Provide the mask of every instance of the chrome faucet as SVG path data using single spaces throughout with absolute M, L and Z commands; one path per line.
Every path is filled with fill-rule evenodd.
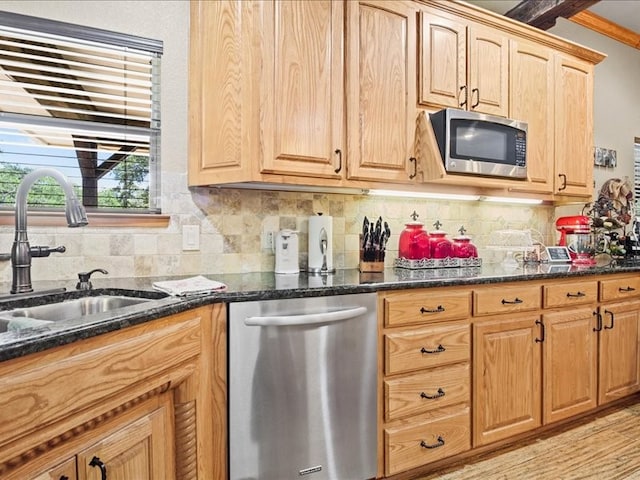
M 51 248 L 47 247 L 30 247 L 27 235 L 27 195 L 33 184 L 40 178 L 50 176 L 59 183 L 65 194 L 66 203 L 65 210 L 68 226 L 73 227 L 86 226 L 88 222 L 84 208 L 77 198 L 69 181 L 63 174 L 53 168 L 41 168 L 28 173 L 22 180 L 17 189 L 15 213 L 15 237 L 11 252 L 12 271 L 13 275 L 11 294 L 33 292 L 31 277 L 31 257 L 45 257 L 54 252 L 65 252 L 64 247 Z

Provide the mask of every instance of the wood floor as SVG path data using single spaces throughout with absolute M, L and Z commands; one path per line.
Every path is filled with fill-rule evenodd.
M 567 480 L 571 479 L 624 480 L 640 480 L 640 402 L 616 411 L 604 414 L 589 422 L 547 438 L 535 440 L 524 446 L 453 469 L 433 473 L 418 480 Z

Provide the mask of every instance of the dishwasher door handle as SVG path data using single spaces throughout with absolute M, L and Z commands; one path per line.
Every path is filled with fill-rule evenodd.
M 246 326 L 297 326 L 336 322 L 346 320 L 357 317 L 366 313 L 367 307 L 357 307 L 344 310 L 322 313 L 307 314 L 286 316 L 275 316 L 247 317 L 244 322 Z

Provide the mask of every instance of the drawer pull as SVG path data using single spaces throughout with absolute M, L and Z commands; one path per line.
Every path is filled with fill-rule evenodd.
M 435 395 L 430 395 L 423 392 L 420 393 L 420 397 L 426 399 L 436 399 L 445 396 L 445 391 L 441 388 L 440 387 Z
M 577 298 L 584 297 L 587 295 L 583 292 L 578 291 L 578 292 L 574 294 L 569 292 L 566 295 L 567 297 L 572 298 Z
M 438 443 L 429 445 L 425 441 L 421 441 L 420 445 L 422 448 L 431 449 L 437 448 L 445 445 L 445 442 L 442 436 L 438 436 L 437 438 L 437 442 Z
M 99 457 L 95 456 L 90 460 L 89 466 L 94 467 L 98 467 L 101 473 L 101 480 L 107 480 L 107 472 L 106 465 L 101 461 Z
M 423 307 L 421 307 L 420 311 L 422 314 L 429 313 L 440 313 L 445 311 L 445 309 L 442 305 L 438 305 L 436 309 L 427 309 Z
M 611 311 L 605 309 L 604 312 L 605 314 L 609 314 L 610 316 L 610 325 L 608 326 L 604 326 L 604 329 L 613 329 L 614 327 L 614 313 Z
M 440 343 L 437 348 L 434 350 L 429 350 L 423 347 L 421 348 L 420 352 L 423 354 L 435 354 L 445 352 L 446 349 Z
M 621 286 L 618 290 L 621 292 L 631 292 L 635 291 L 635 288 L 627 286 L 628 287 L 622 288 Z
M 511 301 L 503 299 L 501 302 L 503 305 L 514 304 L 519 304 L 523 303 L 523 300 L 522 300 L 517 297 L 512 301 Z
M 592 312 L 594 313 L 592 314 L 597 316 L 597 326 L 594 328 L 593 329 L 594 332 L 597 332 L 602 331 L 602 315 L 598 312 Z
M 543 322 L 539 320 L 536 320 L 535 323 L 536 325 L 540 325 L 541 331 L 541 338 L 535 338 L 535 342 L 537 343 L 541 343 L 545 341 L 545 334 L 546 334 L 545 330 L 545 326 Z

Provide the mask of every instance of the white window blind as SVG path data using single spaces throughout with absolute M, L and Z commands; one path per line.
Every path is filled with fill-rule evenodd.
M 52 167 L 58 169 L 70 179 L 87 210 L 159 213 L 160 92 L 159 77 L 162 42 L 135 36 L 4 12 L 0 13 L 0 147 L 0 207 L 13 207 L 17 185 L 25 174 L 39 167 Z M 44 208 L 53 208 L 64 204 L 64 196 L 54 182 L 45 180 L 33 188 L 29 197 L 29 205 Z
M 635 137 L 634 144 L 634 196 L 635 202 L 636 212 L 640 212 L 640 148 L 640 137 Z

